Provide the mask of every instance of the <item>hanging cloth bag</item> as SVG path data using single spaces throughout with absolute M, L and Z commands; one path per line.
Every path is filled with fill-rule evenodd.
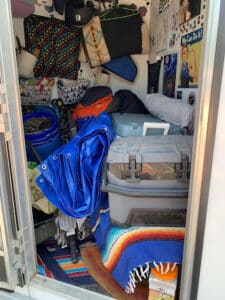
M 113 59 L 109 62 L 103 65 L 102 66 L 102 67 L 111 72 L 122 78 L 131 82 L 132 82 L 135 80 L 137 73 L 137 67 L 136 65 L 130 56 L 124 56 L 116 58 Z
M 38 49 L 35 49 L 34 53 L 35 55 L 27 51 L 23 48 L 21 46 L 20 41 L 18 37 L 16 37 L 17 45 L 17 65 L 19 76 L 26 78 L 30 78 L 34 76 L 34 68 L 37 61 L 37 57 L 39 52 Z
M 25 40 L 26 48 L 29 52 L 33 52 L 35 48 L 41 49 L 34 70 L 35 77 L 59 77 L 73 80 L 77 80 L 78 71 L 80 67 L 80 64 L 78 59 L 80 47 L 80 30 L 73 26 L 67 26 L 65 22 L 57 19 L 43 17 L 35 15 L 32 15 L 24 19 Z
M 98 16 L 93 17 L 90 23 L 82 28 L 84 43 L 91 67 L 99 66 L 108 62 L 115 58 L 132 54 L 148 53 L 149 45 L 145 44 L 146 30 L 146 26 L 137 10 L 124 5 L 114 5 L 113 7 L 105 11 Z
M 92 7 L 88 7 L 84 5 L 84 1 L 82 0 L 70 0 L 66 3 L 65 10 L 65 20 L 66 24 L 70 26 L 72 25 L 79 27 L 85 26 L 85 25 L 89 23 L 93 16 L 93 11 Z

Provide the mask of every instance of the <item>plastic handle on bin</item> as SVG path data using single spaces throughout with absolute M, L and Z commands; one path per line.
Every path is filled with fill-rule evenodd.
M 163 135 L 167 135 L 170 127 L 170 124 L 168 123 L 162 123 L 148 122 L 144 122 L 143 126 L 143 130 L 142 135 L 145 136 L 147 132 L 148 129 L 163 129 Z

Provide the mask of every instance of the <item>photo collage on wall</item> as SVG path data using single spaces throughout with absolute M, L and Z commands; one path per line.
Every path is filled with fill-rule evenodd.
M 168 5 L 167 1 L 159 1 L 159 7 L 158 22 L 162 15 L 167 16 L 168 23 L 167 36 L 167 50 L 162 50 L 163 64 L 163 77 L 162 90 L 163 94 L 168 96 L 168 97 L 180 99 L 191 105 L 195 105 L 195 100 L 198 93 L 200 65 L 204 23 L 206 18 L 206 0 L 185 0 L 181 1 L 175 0 L 170 0 Z

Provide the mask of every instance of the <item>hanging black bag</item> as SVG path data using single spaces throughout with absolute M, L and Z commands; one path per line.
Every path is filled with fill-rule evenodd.
M 92 6 L 85 6 L 83 0 L 69 0 L 66 5 L 65 12 L 65 21 L 68 26 L 75 25 L 73 26 L 82 27 L 89 23 L 93 16 L 93 10 Z

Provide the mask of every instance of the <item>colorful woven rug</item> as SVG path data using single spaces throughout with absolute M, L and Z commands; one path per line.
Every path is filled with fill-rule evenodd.
M 96 284 L 96 281 L 92 278 L 88 272 L 86 267 L 79 253 L 78 256 L 78 263 L 72 265 L 72 261 L 70 251 L 68 247 L 64 248 L 57 247 L 56 241 L 52 240 L 49 240 L 37 246 L 38 260 L 38 273 L 44 276 L 50 277 L 70 284 L 80 286 Z

